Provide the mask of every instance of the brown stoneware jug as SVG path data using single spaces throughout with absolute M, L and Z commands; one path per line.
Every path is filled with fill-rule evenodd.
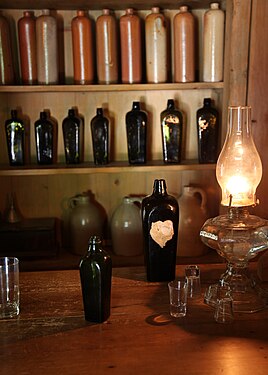
M 14 84 L 15 78 L 14 68 L 12 55 L 11 40 L 10 27 L 7 18 L 0 14 L 0 85 L 9 85 Z
M 195 20 L 193 14 L 188 11 L 188 6 L 182 6 L 178 9 L 181 11 L 175 15 L 174 20 L 174 82 L 193 82 L 195 79 Z
M 36 28 L 35 21 L 34 12 L 28 11 L 23 11 L 23 17 L 19 19 L 18 24 L 19 51 L 20 55 L 21 79 L 23 84 L 28 85 L 32 85 L 37 84 L 37 68 L 36 35 Z
M 120 19 L 120 30 L 121 52 L 121 73 L 122 83 L 138 83 L 142 81 L 142 54 L 141 31 L 141 22 L 139 17 L 134 12 L 133 8 L 127 8 L 125 14 Z
M 72 37 L 73 56 L 74 76 L 74 84 L 89 84 L 93 82 L 94 78 L 94 64 L 93 47 L 92 26 L 90 18 L 86 14 L 86 12 L 82 10 L 77 10 L 77 16 L 73 18 L 71 23 Z

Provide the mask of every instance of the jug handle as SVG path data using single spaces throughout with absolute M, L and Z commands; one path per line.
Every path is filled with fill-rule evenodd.
M 135 196 L 130 196 L 132 197 L 128 197 L 131 201 L 133 204 L 138 203 L 140 204 L 138 205 L 137 205 L 140 209 L 141 205 L 142 202 L 143 198 L 144 197 Z
M 205 211 L 206 210 L 207 200 L 206 194 L 204 190 L 200 188 L 193 188 L 192 192 L 195 193 L 196 193 L 200 194 L 201 198 L 201 206 L 200 206 L 203 211 Z
M 69 202 L 69 208 L 73 209 L 74 208 L 76 204 L 75 203 L 77 202 L 78 198 L 79 197 L 75 196 L 70 198 L 68 204 Z

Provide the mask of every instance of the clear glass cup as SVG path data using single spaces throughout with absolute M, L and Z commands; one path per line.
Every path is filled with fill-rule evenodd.
M 225 296 L 222 298 L 217 300 L 215 308 L 214 318 L 217 323 L 231 323 L 235 320 L 234 319 L 232 304 L 232 297 L 230 296 Z
M 187 265 L 185 269 L 185 274 L 188 285 L 188 298 L 198 298 L 201 294 L 201 289 L 200 274 L 200 270 L 199 266 L 195 265 Z
M 0 260 L 0 317 L 1 319 L 16 317 L 19 313 L 19 260 L 14 257 L 2 257 Z
M 187 308 L 187 281 L 184 277 L 184 279 L 175 280 L 168 283 L 170 302 L 170 315 L 173 317 L 178 318 L 186 316 Z

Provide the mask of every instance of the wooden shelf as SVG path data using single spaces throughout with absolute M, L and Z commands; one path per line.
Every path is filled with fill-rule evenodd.
M 0 165 L 0 176 L 29 176 L 52 175 L 82 174 L 111 173 L 122 173 L 145 172 L 173 171 L 198 170 L 215 170 L 215 164 L 199 164 L 197 160 L 192 160 L 178 164 L 165 164 L 161 161 L 155 161 L 149 162 L 145 165 L 129 165 L 128 162 L 112 162 L 104 166 L 96 166 L 92 163 L 89 162 L 76 165 L 57 164 L 49 166 L 44 166 L 32 165 L 20 167 L 12 167 L 5 165 Z
M 28 86 L 24 85 L 6 86 L 0 86 L 0 92 L 7 93 L 17 93 L 21 92 L 26 93 L 32 93 L 39 92 L 43 93 L 50 92 L 110 92 L 135 91 L 143 91 L 166 90 L 191 90 L 214 89 L 224 89 L 224 83 L 222 82 L 213 83 L 205 82 L 195 82 L 193 83 L 173 83 L 151 84 L 119 84 L 103 85 L 99 84 L 87 85 L 38 85 Z
M 96 1 L 84 0 L 75 0 L 77 1 L 69 0 L 12 0 L 14 1 L 6 0 L 1 0 L 1 9 L 50 9 L 73 10 L 81 8 L 95 10 L 97 9 L 108 8 L 116 10 L 120 10 L 132 7 L 136 9 L 149 9 L 155 6 L 161 6 L 162 9 L 179 9 L 180 6 L 186 4 L 192 9 L 209 8 L 210 0 L 189 0 L 185 1 L 171 0 L 163 0 L 155 2 L 154 0 L 136 0 L 132 1 L 112 0 L 100 0 Z M 224 3 L 224 1 L 220 0 L 218 1 Z

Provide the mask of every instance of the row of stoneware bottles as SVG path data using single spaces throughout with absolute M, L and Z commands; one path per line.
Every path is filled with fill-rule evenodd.
M 198 109 L 196 115 L 197 134 L 199 163 L 215 163 L 218 155 L 219 118 L 217 110 L 211 106 L 211 98 L 205 98 L 203 107 Z M 182 112 L 175 107 L 174 99 L 169 99 L 165 110 L 160 113 L 160 120 L 162 139 L 163 162 L 169 164 L 179 164 L 181 161 L 184 126 Z M 148 116 L 145 110 L 141 110 L 139 102 L 133 102 L 132 110 L 126 113 L 125 119 L 128 156 L 129 164 L 138 165 L 147 163 L 147 150 Z M 66 164 L 77 164 L 83 162 L 84 140 L 84 124 L 81 118 L 73 109 L 69 109 L 68 116 L 62 121 L 62 130 L 65 154 Z M 56 162 L 57 125 L 50 116 L 48 112 L 43 111 L 34 125 L 35 129 L 37 164 L 51 164 Z M 103 108 L 97 108 L 97 113 L 92 119 L 90 124 L 94 161 L 95 165 L 105 165 L 109 163 L 110 133 L 109 120 L 103 114 Z M 5 127 L 9 161 L 11 166 L 25 165 L 25 127 L 23 121 L 19 118 L 16 110 L 12 110 L 10 119 L 6 120 Z
M 155 233 L 152 232 L 152 236 L 155 242 L 163 249 L 171 238 L 164 238 L 161 233 L 167 233 L 170 223 L 166 223 L 168 226 L 161 231 L 159 220 L 163 220 L 159 215 L 168 210 L 175 203 L 179 208 L 179 220 L 172 222 L 172 231 L 176 230 L 178 233 L 178 242 L 176 239 L 176 252 L 178 256 L 199 256 L 205 254 L 207 250 L 200 240 L 199 231 L 206 220 L 209 216 L 206 203 L 207 199 L 205 191 L 201 187 L 185 186 L 180 196 L 167 199 L 168 195 L 166 190 L 162 192 L 157 191 L 155 195 L 159 194 L 158 200 L 155 196 L 155 204 L 164 207 L 155 210 L 153 215 L 155 218 Z M 143 254 L 143 250 L 144 240 L 142 230 L 142 221 L 141 208 L 145 197 L 140 195 L 136 196 L 124 196 L 114 210 L 109 221 L 109 232 L 112 242 L 112 247 L 114 254 L 124 256 L 138 256 Z M 85 251 L 87 247 L 87 242 L 90 236 L 95 235 L 105 238 L 104 228 L 105 218 L 99 205 L 87 194 L 82 194 L 70 198 L 69 203 L 70 212 L 69 217 L 69 224 L 72 252 L 82 255 Z M 171 219 L 166 216 L 165 220 Z M 173 213 L 177 212 L 174 208 Z
M 158 83 L 170 81 L 171 44 L 168 29 L 168 20 L 158 7 L 153 7 L 145 19 L 145 42 L 143 38 L 142 23 L 138 14 L 131 8 L 126 9 L 125 14 L 120 17 L 119 22 L 120 36 L 117 35 L 117 20 L 112 11 L 104 8 L 96 21 L 94 38 L 92 21 L 85 10 L 78 10 L 71 23 L 74 79 L 74 84 L 90 84 L 95 82 L 95 69 L 97 73 L 97 82 L 101 84 L 124 83 L 139 83 L 145 81 L 149 83 Z M 57 20 L 49 10 L 43 10 L 41 15 L 35 19 L 33 12 L 25 11 L 23 16 L 18 22 L 18 34 L 20 58 L 21 80 L 23 84 L 57 84 L 59 80 L 57 33 Z M 173 82 L 192 82 L 196 80 L 197 68 L 196 64 L 197 58 L 196 54 L 198 41 L 195 17 L 185 4 L 173 18 Z M 204 15 L 203 28 L 203 75 L 202 80 L 209 82 L 218 82 L 223 80 L 224 22 L 225 17 L 224 11 L 219 8 L 219 3 L 212 3 Z M 8 21 L 1 14 L 0 19 L 0 53 L 3 57 L 0 61 L 0 84 L 15 84 L 12 56 L 10 47 L 11 43 Z M 144 79 L 143 63 L 144 59 L 146 68 L 146 78 Z M 145 43 L 145 52 L 143 57 L 143 47 Z

